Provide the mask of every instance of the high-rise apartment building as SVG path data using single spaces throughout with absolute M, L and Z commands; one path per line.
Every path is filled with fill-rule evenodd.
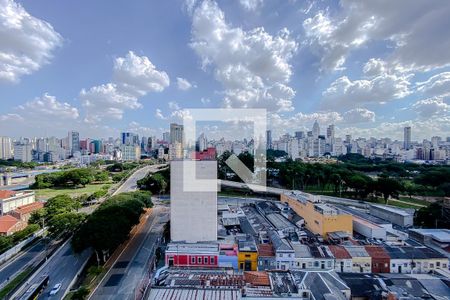
M 80 151 L 80 140 L 79 133 L 75 131 L 70 131 L 68 134 L 68 145 L 71 156 L 72 155 L 75 153 Z
M 170 189 L 171 201 L 171 237 L 172 241 L 184 241 L 192 243 L 210 241 L 217 241 L 217 182 L 211 181 L 212 186 L 206 188 L 205 184 L 197 191 L 185 191 L 186 186 L 194 186 L 193 180 L 213 180 L 217 179 L 217 162 L 210 160 L 208 161 L 186 161 L 192 168 L 195 164 L 195 174 L 187 174 L 183 168 L 187 166 L 184 161 L 172 161 L 170 166 L 171 176 L 171 185 Z
M 32 160 L 32 145 L 29 143 L 18 143 L 14 145 L 14 160 L 15 160 L 23 162 L 31 162 Z
M 405 150 L 409 150 L 411 146 L 411 127 L 407 126 L 409 127 L 404 127 L 404 148 Z
M 295 134 L 295 138 L 300 139 L 301 139 L 305 138 L 305 134 L 304 131 L 296 131 Z
M 0 137 L 0 159 L 8 159 L 12 158 L 12 142 L 11 138 L 7 137 Z
M 266 135 L 266 148 L 269 149 L 273 149 L 272 144 L 272 134 L 271 130 L 267 130 Z
M 185 126 L 174 123 L 171 123 L 170 126 L 170 143 L 172 144 L 179 143 L 183 144 L 184 136 L 184 127 Z
M 335 137 L 335 126 L 332 124 L 327 127 L 327 140 L 331 142 L 333 142 Z

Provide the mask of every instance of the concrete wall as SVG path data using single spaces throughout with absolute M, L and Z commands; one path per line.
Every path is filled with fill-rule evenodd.
M 211 190 L 212 186 L 205 186 L 198 191 L 187 191 L 186 186 L 193 187 L 194 183 L 194 177 L 183 175 L 183 161 L 171 161 L 171 168 L 171 237 L 172 241 L 200 242 L 205 241 L 217 241 L 217 182 L 215 186 L 216 191 L 205 191 Z M 200 180 L 213 179 L 217 179 L 217 161 L 191 161 L 195 163 L 196 173 L 196 178 Z
M 357 218 L 353 218 L 353 230 L 358 233 L 368 238 L 374 238 L 379 239 L 386 240 L 386 229 L 382 227 L 371 224 L 367 224 L 363 221 L 361 221 Z
M 391 223 L 404 227 L 408 227 L 413 226 L 413 215 L 404 216 L 390 211 L 374 205 L 370 205 L 370 214 L 380 218 L 384 220 L 390 221 Z

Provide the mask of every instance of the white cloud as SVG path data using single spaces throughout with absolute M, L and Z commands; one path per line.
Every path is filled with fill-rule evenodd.
M 9 122 L 24 121 L 24 119 L 21 115 L 17 114 L 16 114 L 8 113 L 10 114 L 0 115 L 0 121 L 5 122 Z
M 192 87 L 196 87 L 196 86 L 192 84 L 187 80 L 183 78 L 177 77 L 177 83 L 178 89 L 185 91 L 191 89 Z
M 375 122 L 375 113 L 372 111 L 368 110 L 364 108 L 356 108 L 348 111 L 343 114 L 342 115 L 343 122 L 346 123 L 353 124 L 360 123 Z
M 225 87 L 225 106 L 232 107 L 266 107 L 271 110 L 278 111 L 285 111 L 292 110 L 292 99 L 296 92 L 291 88 L 287 86 L 292 74 L 292 69 L 289 62 L 297 49 L 297 44 L 289 35 L 289 31 L 285 28 L 274 37 L 261 28 L 256 28 L 252 30 L 246 31 L 238 27 L 233 27 L 225 21 L 225 17 L 223 12 L 214 1 L 205 0 L 195 9 L 193 17 L 191 46 L 202 59 L 202 66 L 205 70 L 212 65 L 215 78 Z
M 116 83 L 123 92 L 128 92 L 132 95 L 136 96 L 143 96 L 150 92 L 160 92 L 170 85 L 169 77 L 166 72 L 157 70 L 147 56 L 138 56 L 131 51 L 129 51 L 125 57 L 117 57 L 114 63 L 114 83 Z
M 446 95 L 450 94 L 450 72 L 443 72 L 429 78 L 426 82 L 420 82 L 416 83 L 418 87 L 418 91 L 422 92 L 428 96 L 433 96 Z
M 372 58 L 363 66 L 363 71 L 366 76 L 373 77 L 381 75 L 387 72 L 387 69 L 386 62 L 380 59 Z
M 161 109 L 156 109 L 155 113 L 155 117 L 159 119 L 163 120 L 167 119 L 163 114 Z
M 23 105 L 20 105 L 18 108 L 22 115 L 29 116 L 27 118 L 48 120 L 50 123 L 56 119 L 67 120 L 76 120 L 79 116 L 79 112 L 77 108 L 73 106 L 66 102 L 59 102 L 55 96 L 51 96 L 47 92 L 40 97 L 38 97 L 33 100 L 27 102 Z
M 62 44 L 62 38 L 53 28 L 50 24 L 31 15 L 19 4 L 11 0 L 0 0 L 0 82 L 18 82 L 21 76 L 33 73 L 49 62 L 52 57 L 52 52 Z
M 180 108 L 180 107 L 177 102 L 171 101 L 168 103 L 169 108 L 173 110 L 179 110 Z
M 391 75 L 385 73 L 369 80 L 358 80 L 352 81 L 346 76 L 342 76 L 332 83 L 329 88 L 322 93 L 323 99 L 322 106 L 328 108 L 348 108 L 356 106 L 361 106 L 366 103 L 382 103 L 405 97 L 411 93 L 409 86 L 410 85 L 409 76 L 397 75 Z
M 240 5 L 246 10 L 249 11 L 254 11 L 256 10 L 263 5 L 263 0 L 239 0 Z
M 403 139 L 403 128 L 407 126 L 412 126 L 412 140 L 417 141 L 424 139 L 428 139 L 432 136 L 447 136 L 450 131 L 450 116 L 442 116 L 444 117 L 437 118 L 419 119 L 400 122 L 385 122 L 381 123 L 376 126 L 367 128 L 351 127 L 340 128 L 338 134 L 343 137 L 346 134 L 350 134 L 355 137 L 372 137 L 381 138 L 386 137 L 401 140 Z
M 80 100 L 87 113 L 86 116 L 86 121 L 90 123 L 95 123 L 103 119 L 103 118 L 122 119 L 123 114 L 126 109 L 137 109 L 142 107 L 137 98 L 121 91 L 114 82 L 102 85 L 93 87 L 88 90 L 83 89 L 80 93 Z
M 150 60 L 145 56 L 137 56 L 131 51 L 124 57 L 120 57 L 115 60 L 114 69 L 113 82 L 93 87 L 88 90 L 84 89 L 80 92 L 80 99 L 86 111 L 85 121 L 91 123 L 99 122 L 105 118 L 114 119 L 122 119 L 125 110 L 132 109 L 138 109 L 143 107 L 138 99 L 150 92 L 161 92 L 169 85 L 170 81 L 166 72 L 157 70 Z
M 384 41 L 392 49 L 388 59 L 389 63 L 398 64 L 406 68 L 425 71 L 450 64 L 450 33 L 447 29 L 449 25 L 448 20 L 450 13 L 450 2 L 444 1 L 432 1 L 422 0 L 414 1 L 404 0 L 392 1 L 388 0 L 374 1 L 342 0 L 336 14 L 331 15 L 327 12 L 321 11 L 317 12 L 314 17 L 306 19 L 303 24 L 311 50 L 321 58 L 322 67 L 326 70 L 343 68 L 345 62 L 350 52 L 371 41 Z
M 420 117 L 425 118 L 429 118 L 435 116 L 441 116 L 446 115 L 450 116 L 450 104 L 445 103 L 443 97 L 435 97 L 417 101 L 412 106 L 413 110 L 417 112 Z

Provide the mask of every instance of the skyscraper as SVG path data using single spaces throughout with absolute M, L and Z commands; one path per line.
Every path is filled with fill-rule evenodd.
M 411 146 L 411 127 L 407 126 L 409 127 L 404 127 L 404 148 L 405 150 L 409 150 Z
M 11 138 L 7 137 L 0 137 L 0 159 L 10 159 L 12 156 L 12 143 Z
M 327 131 L 327 139 L 331 142 L 333 142 L 335 135 L 335 126 L 332 124 L 328 126 Z
M 80 150 L 80 142 L 79 133 L 75 131 L 70 131 L 68 134 L 68 145 L 71 156 L 72 155 L 76 152 L 79 152 Z
M 305 135 L 304 131 L 296 131 L 295 134 L 295 138 L 300 139 L 304 138 L 305 136 Z
M 267 130 L 266 135 L 266 148 L 268 149 L 272 149 L 272 134 L 271 130 Z
M 170 126 L 170 143 L 172 144 L 179 143 L 183 144 L 184 136 L 183 138 L 184 132 L 184 127 L 185 126 L 174 123 L 171 123 Z
M 171 194 L 171 237 L 172 241 L 184 241 L 193 243 L 197 242 L 212 241 L 217 241 L 217 183 L 213 181 L 217 178 L 217 161 L 172 161 L 170 165 L 171 179 L 170 196 Z M 202 180 L 212 180 L 212 186 L 207 187 L 203 190 L 195 191 L 186 191 L 184 187 L 194 185 L 190 182 L 196 178 Z M 184 167 L 193 168 L 193 165 L 188 165 L 184 163 L 190 163 L 195 164 L 195 174 L 185 176 L 187 170 L 183 170 Z
M 320 128 L 319 124 L 317 120 L 316 119 L 313 125 L 312 132 L 314 138 L 318 138 L 320 134 Z

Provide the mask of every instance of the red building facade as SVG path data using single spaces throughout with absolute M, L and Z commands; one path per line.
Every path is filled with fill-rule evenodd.
M 217 244 L 190 244 L 170 243 L 166 249 L 165 258 L 165 262 L 167 266 L 172 267 L 192 267 L 213 268 L 218 267 L 219 249 Z
M 372 273 L 390 273 L 390 257 L 388 253 L 382 247 L 373 245 L 369 245 L 365 246 L 365 248 L 368 253 L 371 257 L 372 261 Z

